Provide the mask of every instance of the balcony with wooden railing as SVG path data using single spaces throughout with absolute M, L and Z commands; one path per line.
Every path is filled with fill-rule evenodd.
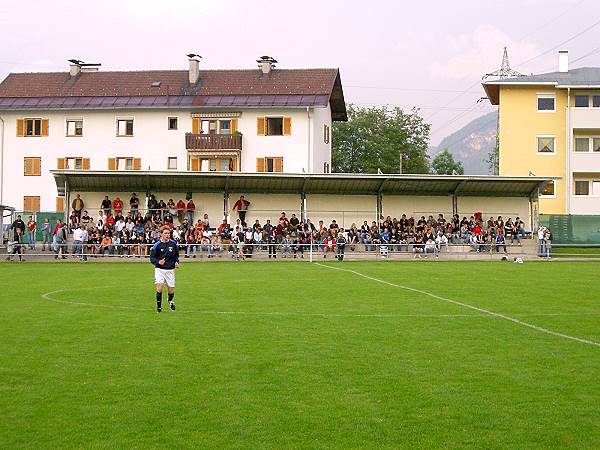
M 200 134 L 186 133 L 185 137 L 187 150 L 242 150 L 242 134 Z

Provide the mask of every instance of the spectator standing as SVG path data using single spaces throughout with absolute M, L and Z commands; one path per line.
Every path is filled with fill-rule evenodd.
M 243 226 L 246 226 L 245 218 L 250 202 L 242 195 L 241 195 L 234 205 L 233 210 L 238 212 L 238 215 L 241 222 Z
M 345 254 L 345 249 L 347 241 L 343 228 L 340 228 L 338 234 L 337 232 L 336 241 L 337 254 L 336 256 L 338 260 L 339 261 L 343 261 Z
M 81 199 L 80 194 L 76 194 L 76 196 L 71 205 L 72 207 L 73 212 L 75 215 L 77 219 L 77 223 L 79 223 L 81 218 L 81 215 L 85 205 L 84 206 L 84 201 Z
M 55 253 L 55 259 L 58 259 L 61 254 L 62 259 L 66 259 L 67 249 L 67 237 L 66 228 L 61 220 L 57 220 L 54 230 L 53 238 L 55 247 L 54 249 Z
M 114 201 L 113 200 L 112 206 L 115 212 L 115 215 L 119 215 L 118 216 L 122 215 L 123 205 L 123 201 L 117 196 Z
M 132 217 L 135 218 L 138 212 L 139 208 L 139 199 L 134 191 L 129 201 L 130 207 L 130 212 Z
M 12 257 L 17 253 L 19 257 L 19 261 L 24 261 L 22 245 L 23 245 L 23 238 L 24 236 L 20 228 L 14 228 L 11 233 L 13 234 L 11 241 L 9 242 L 11 249 L 9 252 L 9 256 L 7 257 L 7 261 L 12 261 Z
M 552 242 L 551 244 L 552 239 L 552 235 L 550 227 L 545 229 L 543 240 L 544 238 L 544 248 L 545 256 L 550 259 L 551 254 Z
M 193 201 L 194 200 L 190 198 L 186 206 L 186 208 L 187 218 L 190 224 L 194 224 L 194 216 L 196 207 Z
M 51 230 L 51 226 L 49 218 L 45 217 L 43 225 L 42 223 L 42 251 L 45 251 L 47 245 L 49 250 L 50 249 L 51 241 L 50 237 L 52 233 Z
M 36 232 L 37 226 L 36 222 L 33 217 L 33 216 L 29 216 L 29 219 L 27 225 L 27 232 L 28 244 L 30 249 L 35 250 L 35 244 L 36 246 L 35 239 Z
M 23 220 L 22 219 L 21 215 L 17 215 L 17 218 L 13 222 L 11 226 L 11 230 L 16 230 L 14 229 L 19 228 L 21 230 L 21 234 L 24 235 L 25 234 L 26 226 Z
M 104 199 L 101 203 L 101 208 L 103 211 L 105 217 L 109 215 L 107 214 L 110 214 L 112 209 L 112 203 L 107 194 Z

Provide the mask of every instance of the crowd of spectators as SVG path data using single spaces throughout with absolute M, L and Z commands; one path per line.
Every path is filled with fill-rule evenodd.
M 73 233 L 72 255 L 82 259 L 91 256 L 117 255 L 123 257 L 146 256 L 151 245 L 159 239 L 161 225 L 172 228 L 172 238 L 179 243 L 186 258 L 193 258 L 201 254 L 210 257 L 228 251 L 234 258 L 241 259 L 252 257 L 255 251 L 263 251 L 271 258 L 303 258 L 305 252 L 311 248 L 326 258 L 331 256 L 342 260 L 347 248 L 351 251 L 379 252 L 384 258 L 391 252 L 411 252 L 417 257 L 430 254 L 436 256 L 453 244 L 469 245 L 475 252 L 494 251 L 507 253 L 507 241 L 520 245 L 521 239 L 525 234 L 524 224 L 519 217 L 504 219 L 500 216 L 484 220 L 480 214 L 460 218 L 457 214 L 446 219 L 443 214 L 413 217 L 402 214 L 399 219 L 381 216 L 378 221 L 364 221 L 359 225 L 353 223 L 346 230 L 333 220 L 327 225 L 322 219 L 315 223 L 309 219 L 303 220 L 292 213 L 289 218 L 284 211 L 276 220 L 256 221 L 251 225 L 245 222 L 246 210 L 250 203 L 242 196 L 234 208 L 239 218 L 231 223 L 224 220 L 217 226 L 211 226 L 207 213 L 196 219 L 196 208 L 193 200 L 157 199 L 151 194 L 144 210 L 140 208 L 140 200 L 134 192 L 129 200 L 129 209 L 118 196 L 112 200 L 106 195 L 93 217 L 85 208 L 85 202 L 77 194 L 67 227 L 59 220 L 53 225 L 47 221 L 43 224 L 44 238 L 42 249 L 51 248 L 57 259 L 67 255 L 67 233 Z

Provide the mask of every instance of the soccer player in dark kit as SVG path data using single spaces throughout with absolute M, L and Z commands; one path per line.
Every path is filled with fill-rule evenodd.
M 150 256 L 150 262 L 155 266 L 156 304 L 158 313 L 162 312 L 162 295 L 163 285 L 166 284 L 168 288 L 168 300 L 170 308 L 173 312 L 176 308 L 174 301 L 175 278 L 174 269 L 179 268 L 179 251 L 177 243 L 171 239 L 171 232 L 168 227 L 164 226 L 160 228 L 160 240 L 155 243 L 151 249 Z

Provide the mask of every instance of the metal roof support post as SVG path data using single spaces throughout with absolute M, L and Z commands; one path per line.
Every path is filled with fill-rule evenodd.
M 68 183 L 66 179 L 65 180 L 65 201 L 64 222 L 62 223 L 67 224 L 67 231 L 69 228 L 68 221 L 70 214 L 69 215 L 70 195 L 70 188 Z
M 453 215 L 458 214 L 458 193 L 461 188 L 467 183 L 467 180 L 464 180 L 459 183 L 458 184 L 452 193 L 452 203 Z
M 225 182 L 224 190 L 223 209 L 223 220 L 226 220 L 229 224 L 228 214 L 229 216 L 229 200 L 230 196 L 229 189 L 229 177 L 226 177 Z
M 384 186 L 389 179 L 390 178 L 386 178 L 381 181 L 377 191 L 376 204 L 376 217 L 375 219 L 377 223 L 379 223 L 379 219 L 382 214 L 383 214 L 382 207 L 382 193 Z
M 539 186 L 530 194 L 529 198 L 530 220 L 530 224 L 532 233 L 535 233 L 539 227 Z
M 306 200 L 306 195 L 304 191 L 302 191 L 300 196 L 301 204 L 301 214 L 302 222 L 303 220 L 306 224 L 307 219 Z

